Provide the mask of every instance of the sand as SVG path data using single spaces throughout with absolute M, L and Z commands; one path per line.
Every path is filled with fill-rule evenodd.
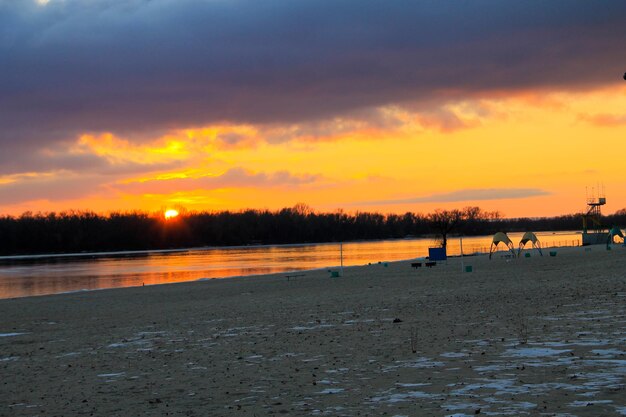
M 331 278 L 327 271 L 313 271 L 289 281 L 281 274 L 6 300 L 0 300 L 0 416 L 59 415 L 137 416 L 146 415 L 215 416 L 463 416 L 467 415 L 594 416 L 626 415 L 626 248 L 616 246 L 610 252 L 599 246 L 587 251 L 583 248 L 559 249 L 556 257 L 545 256 L 515 259 L 478 257 L 464 258 L 474 271 L 464 274 L 458 257 L 432 268 L 414 269 L 406 262 L 346 268 L 342 278 Z

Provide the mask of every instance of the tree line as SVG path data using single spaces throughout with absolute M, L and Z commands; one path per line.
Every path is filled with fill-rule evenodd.
M 403 214 L 384 214 L 373 212 L 346 213 L 341 210 L 321 214 L 302 204 L 275 211 L 265 210 L 222 211 L 216 212 L 183 212 L 175 218 L 166 219 L 160 214 L 136 211 L 128 212 L 115 212 L 105 215 L 87 211 L 69 211 L 57 213 L 25 213 L 19 216 L 0 216 L 0 255 L 32 254 L 182 248 L 190 247 L 333 242 L 414 237 L 434 237 L 445 247 L 449 235 L 486 235 L 498 232 L 565 230 L 580 230 L 582 222 L 580 213 L 554 217 L 505 219 L 497 212 L 488 212 L 474 206 L 456 210 L 439 210 L 426 214 L 408 212 Z M 605 225 L 626 225 L 626 208 L 602 219 Z

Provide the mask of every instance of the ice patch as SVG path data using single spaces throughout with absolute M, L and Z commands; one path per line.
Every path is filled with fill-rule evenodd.
M 439 355 L 442 357 L 449 358 L 457 358 L 464 357 L 468 356 L 468 354 L 463 352 L 445 352 Z
M 613 402 L 612 400 L 597 400 L 593 401 L 575 401 L 568 404 L 571 407 L 583 407 L 590 406 L 598 404 L 609 404 Z
M 515 386 L 515 380 L 511 379 L 499 379 L 493 380 L 485 379 L 484 382 L 480 383 L 471 384 L 455 390 L 450 394 L 462 396 L 473 395 L 472 391 L 482 390 L 484 389 L 495 390 L 495 395 L 514 394 L 522 394 L 528 392 L 528 388 L 523 386 Z
M 322 394 L 334 394 L 339 393 L 344 391 L 344 389 L 340 388 L 327 388 L 317 393 Z
M 117 377 L 121 376 L 125 374 L 125 372 L 122 372 L 118 373 L 111 373 L 99 374 L 96 376 L 106 378 Z
M 574 341 L 562 341 L 544 342 L 540 344 L 544 346 L 555 347 L 581 346 L 605 346 L 612 342 L 607 339 L 582 339 Z
M 292 330 L 301 331 L 313 330 L 327 328 L 334 327 L 334 325 L 328 324 L 318 324 L 320 325 L 304 326 L 296 326 L 291 328 Z
M 517 408 L 528 409 L 536 408 L 538 406 L 534 403 L 528 402 L 518 402 L 513 404 L 513 407 Z
M 517 348 L 513 349 L 507 349 L 502 356 L 511 357 L 526 357 L 533 358 L 559 355 L 563 353 L 571 352 L 572 351 L 567 349 L 563 350 L 560 350 L 548 348 Z
M 19 357 L 15 356 L 12 356 L 8 357 L 0 358 L 0 362 L 7 362 L 14 361 L 18 360 Z
M 453 404 L 445 404 L 441 406 L 441 407 L 451 411 L 464 410 L 472 409 L 474 410 L 480 408 L 480 405 L 475 403 L 455 403 Z
M 591 391 L 587 392 L 578 394 L 579 396 L 586 397 L 593 397 L 600 393 L 600 391 Z
M 515 368 L 515 365 L 511 364 L 494 364 L 492 365 L 479 366 L 473 368 L 477 372 L 491 372 L 502 371 L 502 370 Z
M 626 352 L 618 349 L 595 349 L 590 352 L 596 355 L 612 357 L 613 356 L 619 356 L 626 355 Z
M 81 354 L 78 352 L 67 352 L 69 353 L 65 353 L 57 356 L 55 357 L 59 358 L 72 356 L 76 356 Z
M 324 371 L 327 373 L 332 373 L 330 374 L 339 373 L 343 373 L 349 371 L 349 368 L 340 368 L 336 369 L 331 369 Z
M 326 385 L 330 385 L 337 384 L 337 382 L 335 381 L 330 380 L 326 379 L 321 380 L 317 381 L 317 384 Z
M 255 400 L 259 397 L 257 396 L 246 396 L 248 397 L 239 398 L 241 399 L 236 399 L 234 402 L 236 403 L 250 401 Z
M 150 343 L 146 340 L 129 340 L 131 341 L 127 341 L 112 343 L 107 346 L 109 348 L 116 348 L 129 347 L 135 345 L 144 345 L 148 343 Z
M 24 403 L 14 403 L 16 404 L 11 404 L 7 406 L 10 408 L 17 407 L 32 408 L 41 407 L 41 405 L 31 405 Z
M 328 415 L 332 416 L 341 415 L 345 415 L 343 414 L 337 414 L 346 408 L 339 406 L 335 406 L 333 407 L 329 407 L 327 408 L 323 411 L 318 409 L 312 410 L 311 414 L 314 415 Z M 306 404 L 303 405 L 306 406 Z
M 583 383 L 583 385 L 586 389 L 611 388 L 622 388 L 622 373 L 619 374 L 603 372 L 590 372 L 592 373 L 578 374 L 578 377 L 588 381 Z
M 370 402 L 394 403 L 410 401 L 414 399 L 438 399 L 443 398 L 439 395 L 431 394 L 421 391 L 410 391 L 406 393 L 399 393 L 374 397 L 370 398 Z
M 433 384 L 429 383 L 396 383 L 395 385 L 399 387 L 410 388 L 424 386 L 428 386 Z
M 372 323 L 376 321 L 373 319 L 363 319 L 359 320 L 355 319 L 356 320 L 347 320 L 342 323 L 345 325 L 351 325 L 361 323 Z
M 29 333 L 0 333 L 0 337 L 11 337 L 27 334 Z

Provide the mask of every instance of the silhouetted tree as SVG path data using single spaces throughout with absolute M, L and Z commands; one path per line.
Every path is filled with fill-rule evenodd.
M 441 246 L 446 249 L 447 245 L 447 237 L 449 233 L 459 226 L 459 224 L 463 218 L 463 212 L 457 209 L 451 210 L 446 210 L 436 209 L 435 212 L 428 216 L 433 228 L 441 237 Z
M 161 213 L 131 212 L 114 212 L 105 216 L 87 211 L 73 211 L 42 213 L 25 212 L 20 216 L 0 216 L 0 255 L 153 249 L 212 246 L 351 241 L 371 239 L 403 238 L 409 236 L 419 237 L 433 232 L 440 236 L 442 246 L 446 246 L 450 233 L 457 232 L 469 235 L 491 234 L 498 230 L 517 231 L 575 230 L 582 226 L 580 213 L 547 218 L 527 218 L 505 219 L 497 212 L 486 212 L 477 207 L 466 207 L 460 210 L 437 210 L 432 214 L 407 213 L 403 215 L 366 212 L 348 214 L 341 210 L 329 213 L 317 213 L 305 204 L 300 203 L 292 207 L 276 211 L 256 210 L 209 212 L 189 212 L 182 210 L 178 217 L 166 221 Z M 626 208 L 604 217 L 603 224 L 626 227 Z

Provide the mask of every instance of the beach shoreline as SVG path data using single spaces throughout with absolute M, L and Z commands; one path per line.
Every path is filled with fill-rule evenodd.
M 0 300 L 0 367 L 6 378 L 0 389 L 0 415 L 231 415 L 256 416 L 276 414 L 297 415 L 394 416 L 502 414 L 529 415 L 625 415 L 626 335 L 626 249 L 594 247 L 589 250 L 580 247 L 557 249 L 557 257 L 540 256 L 533 250 L 530 258 L 509 259 L 498 256 L 489 262 L 487 255 L 451 259 L 432 268 L 411 268 L 411 260 L 344 268 L 343 277 L 330 278 L 327 269 L 310 271 L 288 280 L 283 273 L 251 277 L 239 277 Z M 461 263 L 473 266 L 473 272 L 462 272 Z
M 253 246 L 158 252 L 143 251 L 139 252 L 119 252 L 103 253 L 105 257 L 82 256 L 65 258 L 28 257 L 14 262 L 0 259 L 0 298 L 13 298 L 123 287 L 128 287 L 219 278 L 251 276 L 340 267 L 341 262 L 345 266 L 360 266 L 378 262 L 389 262 L 423 259 L 431 246 L 429 239 L 389 240 L 336 243 L 265 246 Z M 464 254 L 469 255 L 479 255 L 489 251 L 490 236 L 473 236 L 464 240 Z M 564 243 L 561 239 L 553 237 L 573 237 L 568 233 L 553 233 L 544 242 L 544 247 L 555 248 L 555 243 Z M 449 240 L 448 255 L 452 257 L 460 255 L 460 243 Z

